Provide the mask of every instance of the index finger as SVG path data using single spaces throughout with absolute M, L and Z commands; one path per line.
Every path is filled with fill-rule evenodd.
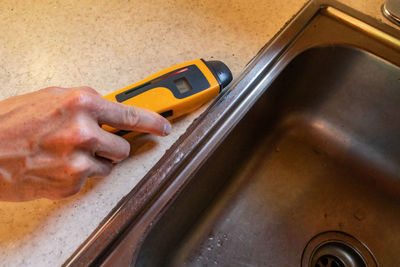
M 143 108 L 123 104 L 100 98 L 99 102 L 99 106 L 96 112 L 96 116 L 99 123 L 108 125 L 121 130 L 137 131 L 151 133 L 157 135 L 164 136 L 169 134 L 171 130 L 171 126 L 168 120 L 167 120 L 159 114 Z

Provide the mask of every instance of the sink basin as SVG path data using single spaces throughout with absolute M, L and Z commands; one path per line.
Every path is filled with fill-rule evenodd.
M 400 266 L 400 124 L 400 34 L 395 30 L 334 1 L 312 1 L 269 43 L 265 46 L 240 75 L 202 117 L 198 119 L 145 178 L 143 182 L 123 201 L 66 265 L 143 266 Z
M 374 257 L 368 254 L 362 257 L 375 258 L 383 266 L 400 266 L 400 228 L 400 68 L 363 51 L 346 47 L 331 46 L 309 49 L 294 58 L 196 173 L 192 181 L 177 198 L 154 227 L 143 244 L 135 266 L 283 266 L 298 266 L 302 260 L 303 251 L 313 237 L 325 232 L 342 232 L 353 237 L 369 249 Z

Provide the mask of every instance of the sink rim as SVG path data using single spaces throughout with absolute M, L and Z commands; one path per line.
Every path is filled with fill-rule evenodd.
M 302 32 L 318 14 L 325 13 L 324 15 L 332 16 L 338 20 L 346 20 L 343 14 L 364 23 L 368 29 L 391 36 L 395 41 L 392 45 L 400 51 L 396 39 L 400 44 L 400 33 L 395 29 L 357 11 L 335 1 L 314 0 L 307 3 L 292 20 L 273 37 L 248 64 L 242 72 L 213 103 L 188 129 L 166 153 L 162 158 L 127 196 L 123 198 L 92 234 L 74 253 L 63 265 L 80 266 L 100 263 L 113 257 L 115 251 L 120 256 L 129 251 L 129 255 L 132 256 L 132 251 L 138 251 L 146 235 L 150 231 L 152 223 L 158 220 L 166 209 L 171 201 L 189 181 L 192 175 L 212 152 L 215 148 L 246 113 L 250 107 L 279 74 L 284 67 L 284 61 L 291 46 Z M 123 245 L 122 239 L 132 232 L 135 233 L 125 250 L 118 252 L 118 248 Z M 395 65 L 400 65 L 400 59 L 397 60 Z M 377 41 L 388 42 L 385 38 Z M 358 30 L 365 33 L 365 28 Z M 290 55 L 293 59 L 295 54 Z

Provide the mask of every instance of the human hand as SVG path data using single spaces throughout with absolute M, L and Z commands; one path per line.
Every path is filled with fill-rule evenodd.
M 50 87 L 31 93 L 10 98 L 0 102 L 0 200 L 9 201 L 25 201 L 43 197 L 53 199 L 60 199 L 77 193 L 83 185 L 87 177 L 104 177 L 110 173 L 113 162 L 119 162 L 129 156 L 130 144 L 120 136 L 102 130 L 100 125 L 105 124 L 121 130 L 130 130 L 150 133 L 163 136 L 169 134 L 171 127 L 170 123 L 161 116 L 151 111 L 106 100 L 99 95 L 95 90 L 88 87 L 66 88 Z

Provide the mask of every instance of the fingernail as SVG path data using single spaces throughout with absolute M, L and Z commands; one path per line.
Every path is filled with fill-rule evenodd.
M 163 135 L 169 135 L 171 131 L 171 127 L 172 128 L 170 123 L 168 122 L 170 121 L 166 121 L 164 122 L 163 131 Z

